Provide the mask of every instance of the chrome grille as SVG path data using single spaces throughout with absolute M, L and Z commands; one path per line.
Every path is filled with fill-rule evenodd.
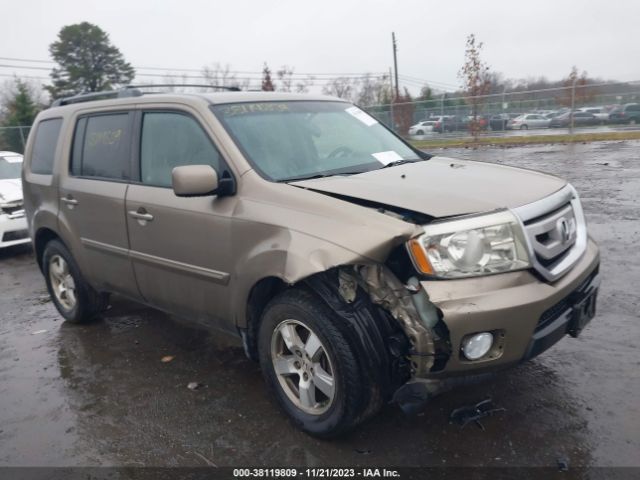
M 552 281 L 558 279 L 563 275 L 575 264 L 585 251 L 587 240 L 586 227 L 583 213 L 579 198 L 575 190 L 570 184 L 555 193 L 537 202 L 520 207 L 513 210 L 520 219 L 528 241 L 528 247 L 533 266 L 545 279 Z
M 576 241 L 577 231 L 576 221 L 572 205 L 569 203 L 559 209 L 533 221 L 525 223 L 525 227 L 536 255 L 540 261 L 551 264 L 564 254 Z

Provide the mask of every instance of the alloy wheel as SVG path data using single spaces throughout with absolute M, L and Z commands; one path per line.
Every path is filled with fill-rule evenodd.
M 69 266 L 65 259 L 61 256 L 56 254 L 52 256 L 49 262 L 49 276 L 53 292 L 59 304 L 66 310 L 71 311 L 75 306 L 77 301 L 75 281 L 69 270 Z
M 312 415 L 320 415 L 330 408 L 335 398 L 336 392 L 335 372 L 326 349 L 319 337 L 312 329 L 298 320 L 288 319 L 279 323 L 273 331 L 271 343 L 271 357 L 275 373 L 283 390 L 294 405 L 301 410 Z

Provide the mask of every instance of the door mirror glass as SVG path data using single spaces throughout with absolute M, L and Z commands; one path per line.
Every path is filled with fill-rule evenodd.
M 209 165 L 186 165 L 173 168 L 172 173 L 172 187 L 176 196 L 185 197 L 216 195 L 218 188 L 218 176 L 216 171 Z

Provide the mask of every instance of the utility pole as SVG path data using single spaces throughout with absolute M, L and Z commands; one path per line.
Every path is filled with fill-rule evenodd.
M 576 76 L 573 80 L 571 90 L 571 100 L 570 121 L 570 129 L 569 127 L 570 134 L 574 134 L 574 116 L 575 100 L 575 96 L 576 84 L 578 79 L 576 74 Z
M 396 41 L 395 34 L 396 33 L 392 32 L 392 36 L 393 56 L 394 61 L 395 83 L 395 93 L 396 99 L 399 98 L 399 89 L 398 78 L 397 55 L 397 45 Z
M 390 98 L 390 120 L 391 128 L 395 133 L 395 123 L 394 119 L 393 98 Z M 393 96 L 392 74 L 391 68 L 389 68 L 389 81 L 390 91 L 389 89 L 390 96 Z

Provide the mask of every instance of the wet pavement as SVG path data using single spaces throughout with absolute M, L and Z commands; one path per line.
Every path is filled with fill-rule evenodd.
M 0 465 L 25 466 L 117 465 L 138 466 L 356 465 L 435 466 L 556 466 L 559 458 L 573 466 L 640 466 L 640 359 L 637 346 L 640 339 L 640 254 L 640 142 L 610 142 L 573 145 L 442 151 L 446 155 L 538 169 L 569 178 L 581 193 L 591 233 L 602 246 L 602 281 L 597 316 L 578 339 L 566 338 L 540 357 L 476 386 L 461 388 L 436 399 L 417 417 L 405 417 L 395 406 L 386 406 L 382 413 L 343 439 L 319 442 L 296 430 L 267 396 L 258 367 L 246 359 L 237 341 L 211 334 L 159 312 L 120 300 L 100 319 L 86 326 L 64 324 L 47 297 L 45 285 L 29 248 L 12 248 L 0 254 Z M 484 431 L 472 424 L 463 428 L 448 421 L 451 410 L 489 398 L 505 410 L 483 420 Z M 205 384 L 197 390 L 187 389 L 189 381 Z M 171 361 L 161 362 L 163 356 L 174 356 Z

